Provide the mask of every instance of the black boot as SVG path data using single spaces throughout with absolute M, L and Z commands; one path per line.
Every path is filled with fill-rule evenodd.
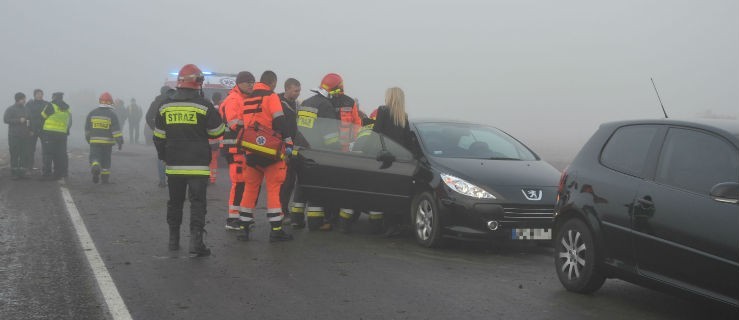
M 97 184 L 99 182 L 101 171 L 100 165 L 96 163 L 95 162 L 92 166 L 91 170 L 92 176 L 92 181 Z
M 293 229 L 301 229 L 305 227 L 305 217 L 303 213 L 291 213 L 291 219 L 292 225 L 291 225 Z
M 203 239 L 203 235 L 205 230 L 201 228 L 197 228 L 195 229 L 191 229 L 190 234 L 191 234 L 190 243 L 189 253 L 190 253 L 192 257 L 203 257 L 211 255 L 211 250 L 204 245 Z
M 168 247 L 170 251 L 175 251 L 179 250 L 180 231 L 180 227 L 171 225 L 169 227 L 169 242 Z
M 242 224 L 240 228 L 242 234 L 241 234 L 237 236 L 237 240 L 244 241 L 248 241 L 250 240 L 249 237 L 252 224 Z
M 270 233 L 270 242 L 287 241 L 293 240 L 293 236 L 290 234 L 285 233 L 284 230 L 280 229 L 276 230 L 273 229 Z

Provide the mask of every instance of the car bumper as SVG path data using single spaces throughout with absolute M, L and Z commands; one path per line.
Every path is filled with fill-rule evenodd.
M 443 216 L 443 227 L 445 237 L 475 240 L 488 240 L 492 239 L 501 240 L 551 240 L 552 234 L 554 202 L 534 205 L 510 203 L 498 203 L 464 197 L 440 197 L 439 206 Z

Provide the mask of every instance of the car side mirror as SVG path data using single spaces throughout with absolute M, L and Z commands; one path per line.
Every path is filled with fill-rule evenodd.
M 396 159 L 396 158 L 393 154 L 386 150 L 383 150 L 378 152 L 378 154 L 376 158 L 377 161 L 382 162 L 382 167 L 381 165 L 380 169 L 385 169 L 391 166 L 394 161 L 395 163 Z
M 711 188 L 710 195 L 712 199 L 719 202 L 735 204 L 739 204 L 739 183 L 733 182 L 726 182 L 724 183 L 720 183 Z

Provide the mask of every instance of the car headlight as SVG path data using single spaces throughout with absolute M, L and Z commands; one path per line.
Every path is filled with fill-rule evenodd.
M 443 182 L 449 187 L 453 190 L 461 194 L 472 197 L 476 198 L 485 199 L 496 199 L 496 197 L 481 188 L 466 181 L 457 177 L 441 173 L 440 175 Z

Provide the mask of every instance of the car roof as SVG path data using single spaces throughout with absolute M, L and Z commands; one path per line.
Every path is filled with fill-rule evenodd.
M 739 121 L 736 120 L 720 119 L 690 118 L 692 119 L 647 119 L 629 120 L 609 122 L 602 124 L 603 127 L 618 127 L 628 125 L 643 124 L 668 125 L 690 127 L 720 133 L 735 140 L 739 140 Z
M 458 124 L 479 125 L 486 126 L 490 126 L 494 127 L 495 126 L 485 124 L 467 121 L 441 118 L 412 118 L 408 120 L 411 124 L 434 123 L 441 123 Z

